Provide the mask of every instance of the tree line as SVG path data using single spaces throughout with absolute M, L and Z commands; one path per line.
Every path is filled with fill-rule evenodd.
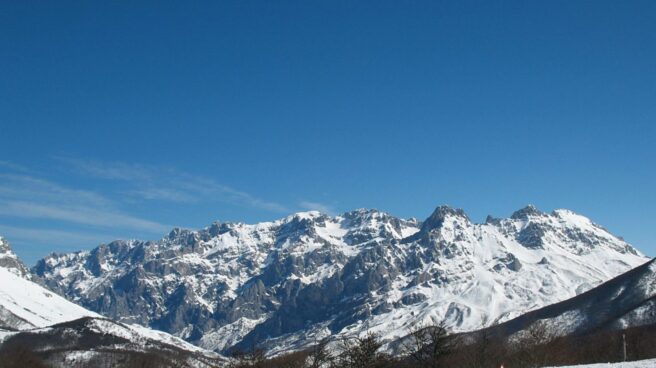
M 611 362 L 623 361 L 623 347 L 626 342 L 627 361 L 656 358 L 656 325 L 613 331 L 598 331 L 582 335 L 559 337 L 544 324 L 537 322 L 509 339 L 496 338 L 490 328 L 467 334 L 450 334 L 442 323 L 415 327 L 398 344 L 395 356 L 382 351 L 383 344 L 379 336 L 371 333 L 361 336 L 319 341 L 308 349 L 267 359 L 263 349 L 255 347 L 246 351 L 234 351 L 230 362 L 225 364 L 223 368 L 401 368 L 409 367 L 428 368 L 444 368 L 448 367 L 469 368 L 524 368 Z M 154 351 L 136 353 L 121 351 L 102 351 L 92 360 L 73 362 L 63 360 L 66 351 L 52 352 L 33 350 L 29 347 L 4 344 L 0 348 L 0 368 L 32 367 L 36 368 L 55 367 L 79 368 L 94 367 L 129 368 L 183 368 L 188 366 L 185 357 L 159 353 Z
M 375 334 L 340 339 L 329 348 L 329 341 L 321 341 L 308 350 L 266 359 L 263 350 L 255 348 L 245 352 L 235 352 L 229 368 L 402 368 L 408 367 L 427 368 L 500 368 L 534 368 L 554 366 L 614 362 L 623 361 L 623 344 L 626 340 L 628 361 L 656 358 L 656 325 L 612 331 L 601 330 L 581 335 L 559 337 L 544 324 L 538 321 L 510 338 L 496 338 L 490 328 L 466 334 L 449 334 L 443 323 L 416 327 L 400 342 L 399 353 L 395 356 L 381 352 L 382 342 Z

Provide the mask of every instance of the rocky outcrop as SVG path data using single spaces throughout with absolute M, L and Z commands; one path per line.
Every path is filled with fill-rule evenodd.
M 13 273 L 21 277 L 29 279 L 31 278 L 31 274 L 29 270 L 21 260 L 17 256 L 13 251 L 8 241 L 1 237 L 0 238 L 0 267 L 10 270 Z

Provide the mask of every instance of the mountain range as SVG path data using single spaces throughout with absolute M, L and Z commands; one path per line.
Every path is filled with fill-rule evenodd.
M 462 210 L 440 205 L 425 221 L 398 218 L 378 210 L 357 210 L 334 216 L 313 212 L 298 213 L 276 221 L 254 224 L 216 222 L 201 230 L 174 229 L 159 241 L 120 240 L 98 246 L 92 250 L 67 254 L 52 254 L 38 262 L 30 271 L 33 280 L 87 309 L 121 323 L 136 324 L 167 332 L 202 348 L 224 353 L 257 345 L 274 354 L 308 347 L 322 338 L 376 333 L 386 342 L 393 342 L 415 326 L 442 321 L 453 332 L 469 331 L 503 323 L 530 311 L 577 296 L 650 260 L 625 241 L 585 217 L 568 210 L 545 213 L 530 205 L 506 218 L 488 217 L 484 223 L 473 223 Z

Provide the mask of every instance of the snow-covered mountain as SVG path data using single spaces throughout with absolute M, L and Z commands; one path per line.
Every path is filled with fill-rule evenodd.
M 474 330 L 577 295 L 649 260 L 630 245 L 584 217 L 567 210 L 557 210 L 549 215 L 529 206 L 504 219 L 488 218 L 484 224 L 473 223 L 462 210 L 441 206 L 424 222 L 402 219 L 374 210 L 357 210 L 333 217 L 315 212 L 300 213 L 277 221 L 250 225 L 239 223 L 217 223 L 198 231 L 176 229 L 159 241 L 115 241 L 86 252 L 50 256 L 38 262 L 32 271 L 45 285 L 87 308 L 119 321 L 142 324 L 166 331 L 204 348 L 222 351 L 232 347 L 248 347 L 258 343 L 272 353 L 308 346 L 324 336 L 376 332 L 389 342 L 403 335 L 415 324 L 443 320 L 455 331 Z
M 124 361 L 148 353 L 154 353 L 171 357 L 161 360 L 164 367 L 173 359 L 177 362 L 184 362 L 197 367 L 214 366 L 224 358 L 190 344 L 178 338 L 163 332 L 151 330 L 145 327 L 114 322 L 79 306 L 48 290 L 20 275 L 15 262 L 6 267 L 0 266 L 0 361 L 11 358 L 12 349 L 28 350 L 50 362 L 64 362 L 80 364 L 84 363 L 93 366 L 109 356 L 122 356 Z M 10 249 L 5 248 L 6 259 L 19 260 Z

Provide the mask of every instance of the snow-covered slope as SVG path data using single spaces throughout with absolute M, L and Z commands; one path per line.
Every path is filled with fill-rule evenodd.
M 164 330 L 206 348 L 222 351 L 232 346 L 243 347 L 261 344 L 272 353 L 302 347 L 328 335 L 375 333 L 390 341 L 403 336 L 414 324 L 443 319 L 453 331 L 474 330 L 577 295 L 648 260 L 630 245 L 584 217 L 567 210 L 557 210 L 549 215 L 529 206 L 504 219 L 489 218 L 484 224 L 472 223 L 462 210 L 441 206 L 424 222 L 400 219 L 376 210 L 357 210 L 333 217 L 314 212 L 300 213 L 277 221 L 251 225 L 236 223 L 216 223 L 200 231 L 174 229 L 168 236 L 157 242 L 116 241 L 87 252 L 50 256 L 40 261 L 33 270 L 50 288 L 94 311 L 125 322 L 134 322 Z
M 97 314 L 89 311 L 30 281 L 18 276 L 8 269 L 0 267 L 0 327 L 10 327 L 16 329 L 24 329 L 47 326 L 89 316 L 94 317 L 101 317 Z
M 19 275 L 12 269 L 0 267 L 0 344 L 4 353 L 8 350 L 7 345 L 16 345 L 23 349 L 37 349 L 38 353 L 52 358 L 51 353 L 57 355 L 57 360 L 66 358 L 71 354 L 78 356 L 83 352 L 89 352 L 87 358 L 98 358 L 98 354 L 107 349 L 118 350 L 125 352 L 147 352 L 176 351 L 185 356 L 185 361 L 191 362 L 196 366 L 224 361 L 222 357 L 190 344 L 176 337 L 160 331 L 156 331 L 137 325 L 128 325 L 112 321 L 79 306 Z M 33 345 L 40 340 L 44 345 Z M 103 338 L 90 339 L 99 336 Z
M 656 325 L 656 259 L 633 269 L 573 298 L 538 309 L 494 327 L 489 330 L 492 335 L 501 338 L 513 338 L 520 335 L 528 328 L 537 322 L 546 328 L 551 336 L 579 335 L 594 331 L 615 330 L 650 325 Z

